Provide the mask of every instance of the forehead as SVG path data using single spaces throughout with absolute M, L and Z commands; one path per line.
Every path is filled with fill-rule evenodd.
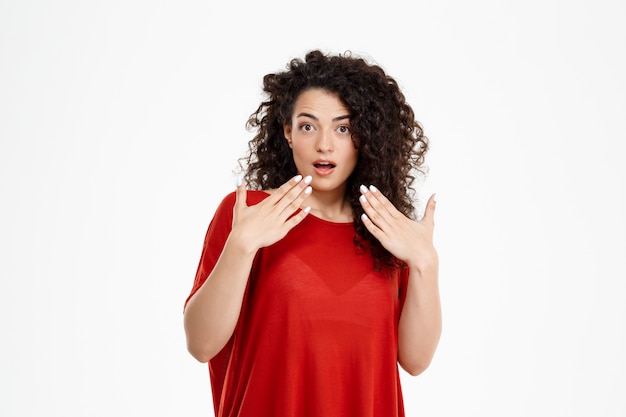
M 333 117 L 341 116 L 349 114 L 349 110 L 341 100 L 337 94 L 321 89 L 309 89 L 301 92 L 294 104 L 294 116 L 298 116 L 302 112 L 310 113 L 316 115 L 329 115 Z

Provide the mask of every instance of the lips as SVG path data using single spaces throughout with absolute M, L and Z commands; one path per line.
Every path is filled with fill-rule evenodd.
M 315 170 L 318 175 L 327 175 L 331 173 L 334 169 L 336 166 L 333 162 L 329 161 L 316 161 L 313 165 Z

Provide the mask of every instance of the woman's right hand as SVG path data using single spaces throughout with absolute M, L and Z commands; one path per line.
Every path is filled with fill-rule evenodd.
M 246 202 L 247 187 L 244 181 L 236 188 L 236 200 L 233 212 L 233 220 L 232 229 L 229 239 L 235 239 L 250 253 L 255 253 L 258 249 L 271 245 L 284 237 L 289 231 L 303 220 L 310 211 L 310 206 L 298 211 L 304 201 L 311 193 L 312 189 L 310 186 L 311 176 L 304 177 L 297 175 L 277 189 L 267 198 L 255 205 L 248 206 Z

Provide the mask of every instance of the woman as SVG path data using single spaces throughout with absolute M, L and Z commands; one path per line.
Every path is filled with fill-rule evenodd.
M 248 121 L 248 127 L 257 129 L 245 159 L 245 176 L 238 180 L 236 191 L 224 197 L 209 226 L 191 294 L 185 303 L 184 323 L 189 351 L 200 362 L 208 362 L 216 416 L 360 416 L 404 416 L 404 411 L 398 364 L 411 375 L 418 375 L 430 365 L 441 334 L 441 312 L 438 285 L 438 256 L 433 244 L 434 195 L 429 198 L 422 219 L 416 219 L 411 185 L 423 164 L 428 142 L 397 84 L 381 67 L 349 54 L 332 56 L 311 50 L 304 59 L 292 59 L 285 71 L 264 76 L 266 99 Z

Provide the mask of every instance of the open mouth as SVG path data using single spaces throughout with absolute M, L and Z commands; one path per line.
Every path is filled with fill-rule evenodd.
M 331 173 L 335 170 L 335 166 L 336 165 L 331 162 L 325 161 L 319 161 L 312 164 L 315 169 L 315 173 L 322 176 L 324 175 L 328 175 Z
M 315 168 L 324 170 L 325 169 L 330 169 L 335 168 L 335 165 L 329 162 L 318 162 L 320 163 L 315 163 L 314 166 Z
M 318 175 L 327 175 L 333 172 L 334 168 L 335 168 L 335 164 L 325 161 L 321 161 L 313 164 L 315 170 Z

